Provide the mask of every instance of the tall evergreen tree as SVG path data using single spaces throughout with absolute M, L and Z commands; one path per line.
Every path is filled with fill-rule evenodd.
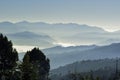
M 33 65 L 33 64 L 30 63 L 30 59 L 29 55 L 26 55 L 24 58 L 23 62 L 21 66 L 22 78 L 22 80 L 37 80 L 37 75 L 36 72 L 37 74 L 36 69 Z
M 16 61 L 18 61 L 18 54 L 16 50 L 14 48 L 13 50 L 12 43 L 12 42 L 8 40 L 6 36 L 3 36 L 1 33 L 0 35 L 0 78 L 7 80 L 11 77 L 9 76 L 12 75 L 12 71 L 16 65 Z
M 28 54 L 30 58 L 29 60 L 31 64 L 32 63 L 34 66 L 35 64 L 38 70 L 39 78 L 38 80 L 47 80 L 48 78 L 48 76 L 50 68 L 49 59 L 47 59 L 43 52 L 38 49 L 40 48 L 36 48 L 32 49 L 32 50 L 27 52 L 23 59 L 23 62 L 25 58 Z

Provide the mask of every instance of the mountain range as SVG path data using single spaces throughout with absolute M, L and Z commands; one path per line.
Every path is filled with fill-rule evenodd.
M 56 51 L 55 52 L 57 53 L 53 54 L 55 53 L 52 54 L 51 52 L 53 49 L 50 50 L 49 48 L 46 53 L 48 53 L 47 57 L 48 56 L 50 58 L 51 62 L 51 67 L 52 69 L 57 68 L 60 66 L 64 66 L 64 65 L 72 63 L 76 61 L 89 60 L 103 59 L 106 58 L 113 58 L 120 57 L 120 43 L 115 43 L 110 45 L 104 46 L 92 46 L 94 45 L 89 46 L 89 49 L 88 46 L 84 47 L 82 51 L 82 47 L 80 45 L 78 48 L 74 49 L 71 51 L 68 50 L 70 49 L 64 48 L 63 50 L 58 50 L 58 47 L 57 50 L 55 46 Z M 67 50 L 65 52 L 64 49 L 65 49 Z M 45 52 L 44 50 L 43 52 Z M 63 54 L 62 52 L 63 51 Z
M 53 69 L 57 68 L 61 66 L 66 66 L 64 65 L 70 64 L 77 61 L 90 60 L 95 60 L 108 58 L 112 59 L 110 58 L 116 58 L 118 57 L 119 59 L 120 55 L 120 43 L 113 43 L 113 44 L 105 46 L 100 46 L 92 45 L 86 46 L 88 45 L 84 46 L 86 45 L 82 46 L 78 46 L 74 47 L 73 46 L 69 47 L 64 47 L 58 46 L 50 48 L 44 49 L 42 49 L 43 53 L 47 54 L 46 55 L 50 60 L 51 69 Z M 20 59 L 22 59 L 24 55 L 24 53 L 20 53 L 19 55 Z
M 51 70 L 50 74 L 50 78 L 53 80 L 63 80 L 61 79 L 67 80 L 71 80 L 71 77 L 69 77 L 75 74 L 78 76 L 78 75 L 86 77 L 84 76 L 88 75 L 86 76 L 92 75 L 94 78 L 99 77 L 100 77 L 100 79 L 104 80 L 108 80 L 116 75 L 116 70 L 120 71 L 118 70 L 120 70 L 119 66 L 120 68 L 120 59 L 118 58 L 110 59 L 106 58 L 106 59 L 93 60 L 79 61 L 72 63 L 62 67 L 60 67 L 56 69 Z M 116 68 L 116 64 L 118 64 L 117 67 L 119 68 Z
M 9 35 L 13 34 L 14 35 L 14 39 L 16 38 L 17 40 L 15 41 L 19 41 L 15 35 L 18 35 L 18 33 L 20 37 L 20 35 L 24 37 L 26 36 L 21 34 L 25 34 L 23 33 L 28 32 L 34 33 L 39 35 L 43 35 L 43 34 L 47 36 L 48 36 L 54 40 L 54 42 L 50 42 L 50 45 L 55 46 L 59 45 L 64 46 L 64 44 L 67 44 L 67 46 L 71 46 L 73 45 L 77 46 L 82 45 L 90 45 L 94 44 L 101 45 L 107 45 L 113 43 L 120 42 L 120 35 L 119 37 L 120 31 L 112 32 L 108 32 L 101 28 L 95 26 L 83 25 L 78 24 L 74 23 L 65 23 L 67 24 L 60 23 L 52 24 L 41 22 L 31 22 L 23 21 L 21 22 L 14 23 L 8 22 L 1 22 L 0 25 L 0 32 L 8 35 L 11 34 Z M 34 36 L 29 33 L 26 33 L 32 36 L 33 38 L 30 39 L 33 40 L 29 42 L 32 43 L 32 41 L 35 41 Z M 27 41 L 27 40 L 20 38 L 25 41 L 26 40 L 25 45 Z M 52 47 L 48 45 L 48 46 L 45 44 L 47 47 L 44 48 L 50 47 Z M 44 43 L 45 42 L 39 41 L 40 43 Z M 15 43 L 14 41 L 15 45 L 17 45 L 16 42 Z M 44 45 L 39 45 L 40 47 Z M 34 44 L 30 44 L 28 45 L 32 45 Z M 26 37 L 28 36 L 27 34 Z
M 119 51 L 120 43 L 120 35 L 119 37 L 120 31 L 112 32 L 108 32 L 101 28 L 93 26 L 76 24 L 77 23 L 68 23 L 64 24 L 62 23 L 52 24 L 41 22 L 31 22 L 23 21 L 21 22 L 16 23 L 6 22 L 1 22 L 0 25 L 0 32 L 8 36 L 8 37 L 14 44 L 15 45 L 22 46 L 20 45 L 35 46 L 40 47 L 45 54 L 50 58 L 51 62 L 51 67 L 52 69 L 61 66 L 77 61 L 92 59 L 92 60 L 95 59 L 112 58 L 119 57 L 120 55 L 119 56 L 120 49 Z M 69 47 L 62 47 L 65 46 L 70 46 L 73 45 L 75 46 Z M 110 44 L 113 43 L 115 44 Z M 82 45 L 84 46 L 79 46 Z M 43 49 L 46 48 L 48 49 Z
M 37 46 L 41 46 L 41 48 L 51 47 L 54 45 L 52 43 L 54 42 L 54 38 L 53 40 L 50 36 L 43 34 L 37 34 L 33 32 L 25 31 L 24 32 L 20 32 L 16 33 L 7 34 L 8 38 L 12 40 L 14 44 L 19 45 L 26 45 L 30 46 L 28 45 Z
M 115 71 L 116 65 L 116 60 L 118 60 L 118 65 L 119 63 L 118 68 L 120 65 L 120 59 L 119 58 L 115 58 L 111 59 L 106 58 L 106 59 L 91 60 L 87 60 L 79 61 L 69 64 L 66 65 L 58 68 L 56 69 L 51 70 L 51 74 L 53 74 L 60 75 L 58 74 L 65 75 L 71 73 L 79 73 L 86 72 L 95 71 L 101 69 L 114 69 Z

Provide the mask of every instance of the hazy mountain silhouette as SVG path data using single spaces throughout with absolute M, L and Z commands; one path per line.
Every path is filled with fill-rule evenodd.
M 72 73 L 80 73 L 93 71 L 102 70 L 110 70 L 115 71 L 116 65 L 116 59 L 106 59 L 108 58 L 104 59 L 94 60 L 78 61 L 70 64 L 68 64 L 64 66 L 62 66 L 56 69 L 51 70 L 51 74 L 54 75 L 52 74 L 61 75 L 59 74 L 64 75 Z M 120 66 L 120 59 L 118 59 L 119 64 L 118 62 L 119 65 L 117 66 Z
M 49 48 L 48 48 L 41 50 L 48 55 L 49 54 L 59 54 L 71 52 L 76 51 L 84 51 L 98 47 L 99 46 L 93 45 L 88 45 L 90 46 L 85 45 L 81 46 L 83 45 L 79 46 L 73 46 L 67 47 L 57 46 Z
M 25 45 L 38 46 L 49 47 L 47 46 L 51 47 L 54 45 L 52 43 L 54 42 L 54 38 L 53 40 L 50 36 L 43 34 L 39 35 L 41 34 L 32 33 L 34 32 L 24 31 L 24 32 L 20 32 L 11 34 L 7 34 L 8 37 L 12 40 L 13 40 L 13 42 L 17 45 Z
M 54 68 L 65 65 L 66 64 L 67 64 L 77 61 L 86 60 L 90 59 L 91 60 L 98 59 L 111 58 L 120 57 L 120 43 L 116 43 L 114 44 L 110 44 L 112 45 L 98 47 L 91 49 L 83 51 L 76 50 L 76 51 L 69 52 L 65 52 L 61 54 L 55 54 L 47 55 L 50 57 L 51 61 L 52 68 Z
M 120 31 L 112 32 L 108 32 L 101 28 L 93 26 L 86 25 L 82 25 L 73 23 L 65 23 L 67 24 L 60 23 L 56 24 L 52 24 L 41 22 L 31 22 L 23 21 L 21 22 L 16 23 L 6 22 L 1 22 L 0 25 L 0 32 L 7 34 L 23 32 L 26 31 L 36 33 L 39 35 L 41 35 L 41 33 L 45 34 L 52 37 L 55 41 L 56 39 L 56 44 L 59 43 L 65 43 L 79 45 L 84 45 L 99 44 L 106 45 L 105 43 L 107 40 L 107 44 L 110 44 L 116 42 L 116 39 L 118 43 L 120 39 L 119 32 L 120 34 Z M 112 40 L 114 39 L 114 41 L 109 41 L 109 40 L 113 39 Z M 51 44 L 53 44 L 52 42 Z
M 9 22 L 0 22 L 0 32 L 8 34 L 6 33 L 12 33 L 22 31 L 23 28 L 20 29 L 18 26 L 13 23 Z

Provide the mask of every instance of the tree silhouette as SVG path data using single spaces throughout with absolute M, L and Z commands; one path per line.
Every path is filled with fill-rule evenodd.
M 23 62 L 21 66 L 22 78 L 22 80 L 38 80 L 37 77 L 37 73 L 35 67 L 34 68 L 33 64 L 30 63 L 30 59 L 29 55 L 26 55 L 24 58 Z
M 40 80 L 47 80 L 48 78 L 48 76 L 50 68 L 49 59 L 47 58 L 46 57 L 43 52 L 38 49 L 40 48 L 36 48 L 32 49 L 32 50 L 27 52 L 24 57 L 23 60 L 24 61 L 26 56 L 29 55 L 30 59 L 29 58 L 30 64 L 31 62 L 34 66 L 35 64 L 38 69 L 39 79 Z
M 18 61 L 18 54 L 16 50 L 14 48 L 13 50 L 12 43 L 11 41 L 8 41 L 7 37 L 2 35 L 1 33 L 0 36 L 0 78 L 6 78 L 4 79 L 11 78 L 8 76 L 12 74 L 12 71 L 16 65 L 16 61 Z

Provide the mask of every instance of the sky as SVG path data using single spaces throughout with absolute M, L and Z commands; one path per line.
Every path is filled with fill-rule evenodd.
M 111 31 L 120 30 L 120 0 L 0 0 L 0 22 L 6 21 L 17 22 L 22 21 L 39 22 L 56 23 L 72 23 L 85 24 L 89 25 L 96 26 L 103 28 L 106 30 Z

